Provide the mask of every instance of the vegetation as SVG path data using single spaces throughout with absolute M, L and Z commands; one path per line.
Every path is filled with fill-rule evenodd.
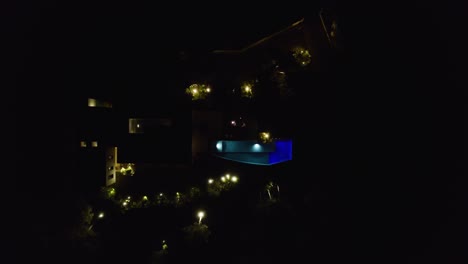
M 121 166 L 120 173 L 125 176 L 133 176 L 135 173 L 135 165 L 133 163 L 129 163 L 127 164 L 122 164 Z
M 75 240 L 80 241 L 92 241 L 96 252 L 105 251 L 106 239 L 111 239 L 115 236 L 125 236 L 127 240 L 119 239 L 109 245 L 110 249 L 121 243 L 129 243 L 128 253 L 120 252 L 134 258 L 135 252 L 144 252 L 142 248 L 147 248 L 147 262 L 135 262 L 139 263 L 181 263 L 190 260 L 197 261 L 211 254 L 216 254 L 212 257 L 228 254 L 233 248 L 224 248 L 219 243 L 220 239 L 228 239 L 235 234 L 244 234 L 254 241 L 263 241 L 265 246 L 272 246 L 273 241 L 282 241 L 285 236 L 275 237 L 278 232 L 273 226 L 284 223 L 283 215 L 290 215 L 289 209 L 285 203 L 280 201 L 279 185 L 272 181 L 257 186 L 257 191 L 261 193 L 260 200 L 249 198 L 248 193 L 238 193 L 240 180 L 238 176 L 231 174 L 224 174 L 217 178 L 207 179 L 205 188 L 191 186 L 183 192 L 161 192 L 146 195 L 126 194 L 120 193 L 117 187 L 102 187 L 100 196 L 105 202 L 97 202 L 98 205 L 87 205 L 82 207 L 80 234 Z M 203 207 L 210 208 L 209 215 L 202 211 L 195 212 L 195 218 L 193 209 Z M 187 225 L 187 219 L 195 220 L 192 224 Z M 252 229 L 247 228 L 253 224 L 258 227 Z M 295 234 L 286 234 L 285 237 L 291 236 L 293 238 Z M 245 246 L 253 246 L 246 242 Z M 113 257 L 119 261 L 119 256 Z M 149 216 L 151 220 L 144 220 Z M 262 224 L 257 226 L 257 222 Z
M 264 143 L 268 143 L 272 142 L 272 138 L 269 132 L 261 132 L 259 135 L 260 142 Z
M 248 98 L 250 99 L 251 98 L 254 96 L 254 82 L 252 81 L 246 81 L 248 82 L 244 82 L 241 86 L 240 93 L 241 93 L 241 97 Z
M 193 84 L 186 88 L 186 94 L 190 94 L 193 101 L 198 100 L 206 99 L 207 97 L 211 92 L 211 88 L 209 85 L 203 84 Z
M 195 223 L 191 225 L 184 228 L 183 229 L 185 236 L 184 238 L 186 242 L 191 246 L 189 247 L 199 247 L 207 243 L 211 233 L 207 225 Z
M 301 66 L 306 66 L 310 64 L 311 62 L 311 56 L 308 50 L 299 47 L 294 49 L 293 48 L 292 54 L 297 63 Z

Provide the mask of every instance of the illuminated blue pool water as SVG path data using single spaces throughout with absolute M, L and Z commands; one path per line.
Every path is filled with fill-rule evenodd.
M 260 143 L 254 140 L 239 141 L 227 140 L 221 140 L 213 143 L 213 154 L 218 157 L 238 162 L 259 165 L 271 165 L 287 161 L 292 160 L 292 140 L 276 140 L 271 143 Z

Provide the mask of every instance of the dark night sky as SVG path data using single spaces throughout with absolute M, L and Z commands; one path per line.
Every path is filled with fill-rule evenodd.
M 267 8 L 255 8 L 237 3 L 219 4 L 219 6 L 188 5 L 179 3 L 162 6 L 157 3 L 133 3 L 113 1 L 105 2 L 84 1 L 79 4 L 72 4 L 50 1 L 42 4 L 34 3 L 19 6 L 12 14 L 13 31 L 16 35 L 15 49 L 18 53 L 16 59 L 19 72 L 54 71 L 63 71 L 76 81 L 69 86 L 79 90 L 85 87 L 95 90 L 114 85 L 121 80 L 144 79 L 153 80 L 162 79 L 167 75 L 164 65 L 177 59 L 181 52 L 190 55 L 199 52 L 204 52 L 216 49 L 238 49 L 287 26 L 307 15 L 315 14 L 318 4 L 313 4 L 306 9 L 299 5 L 289 7 L 272 5 Z
M 109 12 L 94 14 L 93 20 L 85 22 L 84 30 L 81 26 L 81 40 L 83 44 L 80 48 L 81 60 L 93 61 L 93 65 L 89 69 L 92 75 L 102 73 L 102 69 L 112 76 L 116 72 L 124 71 L 125 74 L 134 74 L 130 79 L 148 78 L 148 84 L 158 79 L 164 82 L 164 77 L 168 75 L 166 65 L 178 60 L 179 55 L 183 53 L 190 58 L 198 52 L 205 52 L 217 49 L 236 49 L 241 48 L 294 22 L 301 18 L 300 14 L 287 14 L 280 15 L 276 13 L 252 13 L 244 12 L 222 13 L 178 11 L 169 12 L 168 17 L 160 17 L 162 11 L 154 12 L 150 10 L 131 11 L 125 10 L 122 15 L 115 12 Z

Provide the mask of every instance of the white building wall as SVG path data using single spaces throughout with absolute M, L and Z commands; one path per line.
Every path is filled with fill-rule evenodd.
M 107 148 L 106 149 L 106 176 L 105 174 L 106 180 L 106 186 L 113 185 L 116 181 L 116 175 L 117 155 L 117 147 L 109 147 Z

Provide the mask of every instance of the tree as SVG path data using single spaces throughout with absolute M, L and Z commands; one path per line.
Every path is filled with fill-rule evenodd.
M 195 223 L 191 225 L 184 228 L 183 227 L 184 234 L 185 232 L 185 237 L 184 237 L 189 246 L 189 247 L 193 247 L 197 248 L 206 244 L 211 234 L 210 230 L 209 230 L 207 225 Z
M 192 95 L 191 96 L 192 100 L 197 100 L 206 99 L 207 97 L 211 92 L 211 88 L 209 85 L 203 84 L 191 84 L 186 90 L 186 94 Z

